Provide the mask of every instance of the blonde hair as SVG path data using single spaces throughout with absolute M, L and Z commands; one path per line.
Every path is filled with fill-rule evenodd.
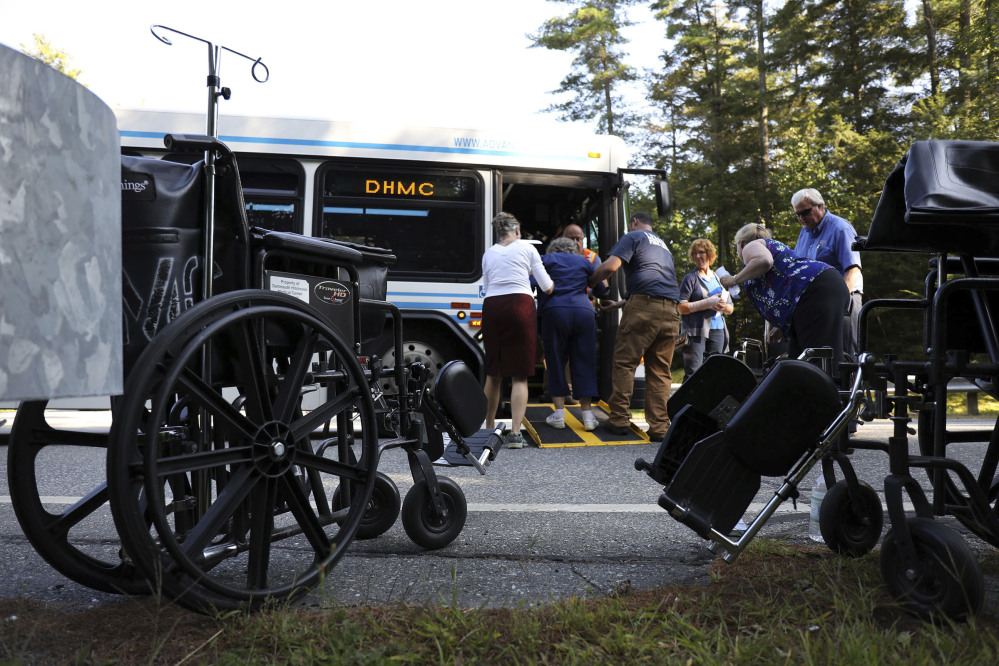
M 711 241 L 706 239 L 696 239 L 691 245 L 688 253 L 688 257 L 691 262 L 695 264 L 694 255 L 694 251 L 702 250 L 706 252 L 708 259 L 708 265 L 712 264 L 717 258 L 717 252 L 715 247 Z
M 772 238 L 772 233 L 762 224 L 756 223 L 752 223 L 743 226 L 736 232 L 735 239 L 736 246 L 742 243 L 758 239 L 768 239 Z

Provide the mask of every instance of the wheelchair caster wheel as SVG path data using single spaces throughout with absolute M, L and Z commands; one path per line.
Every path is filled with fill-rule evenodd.
M 467 502 L 463 492 L 457 483 L 446 477 L 439 477 L 438 482 L 445 508 L 444 515 L 438 517 L 426 481 L 422 480 L 415 484 L 407 494 L 403 503 L 401 518 L 406 533 L 415 544 L 428 549 L 439 549 L 451 543 L 460 533 L 465 523 L 467 515 Z
M 884 520 L 882 506 L 878 495 L 868 484 L 861 482 L 856 497 L 851 498 L 846 481 L 839 481 L 828 490 L 820 505 L 819 518 L 820 529 L 824 540 L 831 550 L 847 556 L 861 557 L 871 551 L 877 543 L 881 535 Z
M 916 557 L 916 562 L 906 562 L 894 528 L 887 533 L 881 547 L 881 570 L 887 586 L 892 596 L 900 601 L 912 612 L 927 620 L 937 619 L 942 616 L 961 622 L 979 610 L 984 600 L 984 578 L 979 564 L 970 547 L 955 531 L 929 518 L 917 517 L 909 519 L 907 523 Z
M 397 486 L 388 476 L 381 472 L 377 472 L 372 495 L 368 502 L 356 534 L 357 539 L 370 539 L 378 537 L 390 529 L 395 522 L 400 512 L 401 504 L 401 497 Z M 333 510 L 339 510 L 345 508 L 342 500 L 341 489 L 337 488 L 332 499 Z

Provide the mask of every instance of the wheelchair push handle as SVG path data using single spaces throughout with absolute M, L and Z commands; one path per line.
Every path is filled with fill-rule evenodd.
M 186 134 L 166 134 L 164 137 L 164 145 L 168 150 L 180 152 L 203 152 L 216 150 L 220 149 L 228 151 L 227 146 L 216 137 L 208 135 Z

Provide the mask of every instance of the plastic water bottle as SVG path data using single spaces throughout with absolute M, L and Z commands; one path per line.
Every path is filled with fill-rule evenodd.
M 810 504 L 809 527 L 809 536 L 812 540 L 820 543 L 824 543 L 820 526 L 820 507 L 827 490 L 825 483 L 824 475 L 820 472 L 811 492 Z

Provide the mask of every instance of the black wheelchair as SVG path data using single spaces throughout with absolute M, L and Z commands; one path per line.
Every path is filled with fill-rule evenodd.
M 928 619 L 943 617 L 960 620 L 982 608 L 985 582 L 975 553 L 956 530 L 933 518 L 950 515 L 991 546 L 999 546 L 999 428 L 947 430 L 947 385 L 957 377 L 973 382 L 993 396 L 999 383 L 999 342 L 995 323 L 999 300 L 999 143 L 928 141 L 915 143 L 887 180 L 868 235 L 855 244 L 862 251 L 920 252 L 934 254 L 919 298 L 871 300 L 861 309 L 859 347 L 866 350 L 872 314 L 879 310 L 911 310 L 922 314 L 924 357 L 909 360 L 885 353 L 880 361 L 863 351 L 855 363 L 842 363 L 839 384 L 813 362 L 822 350 L 806 350 L 802 360 L 785 360 L 763 369 L 726 356 L 711 356 L 668 402 L 672 424 L 653 462 L 638 459 L 635 465 L 665 487 L 658 504 L 710 543 L 709 548 L 731 562 L 742 552 L 782 502 L 799 497 L 799 484 L 814 466 L 820 463 L 828 490 L 820 505 L 820 528 L 827 546 L 840 553 L 856 556 L 871 552 L 882 535 L 884 511 L 876 491 L 858 479 L 848 456 L 856 449 L 882 450 L 889 458 L 889 472 L 883 487 L 890 527 L 881 542 L 880 565 L 889 592 L 914 613 Z M 784 477 L 783 483 L 741 536 L 729 536 L 759 490 L 761 476 Z M 886 445 L 847 437 L 848 423 L 859 417 L 865 420 L 890 419 L 894 430 Z M 988 443 L 977 474 L 947 454 L 949 445 L 964 442 Z M 913 469 L 924 468 L 929 491 L 913 477 Z M 910 452 L 910 435 L 917 437 L 918 454 Z
M 250 609 L 291 600 L 319 585 L 355 538 L 374 538 L 389 529 L 400 515 L 407 535 L 420 547 L 442 548 L 455 539 L 464 526 L 468 506 L 459 485 L 434 471 L 448 435 L 451 462 L 474 464 L 481 472 L 499 449 L 502 438 L 479 433 L 487 405 L 478 380 L 462 362 L 448 363 L 434 379 L 420 363 L 402 366 L 402 319 L 398 308 L 385 300 L 387 271 L 394 259 L 390 251 L 248 227 L 234 155 L 213 136 L 166 136 L 169 151 L 212 156 L 210 169 L 202 159 L 192 164 L 123 156 L 123 270 L 125 391 L 112 399 L 112 423 L 109 434 L 54 427 L 46 421 L 46 401 L 22 403 L 13 424 L 8 454 L 8 477 L 15 514 L 33 546 L 52 566 L 71 579 L 98 590 L 135 594 L 156 591 L 194 610 Z M 106 479 L 69 508 L 51 508 L 40 485 L 41 467 L 64 445 L 107 449 Z M 403 501 L 393 480 L 376 470 L 382 453 L 400 447 L 407 456 L 415 483 Z M 380 335 L 387 324 L 393 327 L 397 364 L 387 369 L 377 357 L 361 356 L 362 342 Z M 120 543 L 95 538 L 91 522 L 109 506 Z M 378 381 L 391 376 L 397 389 L 392 397 L 382 394 Z

